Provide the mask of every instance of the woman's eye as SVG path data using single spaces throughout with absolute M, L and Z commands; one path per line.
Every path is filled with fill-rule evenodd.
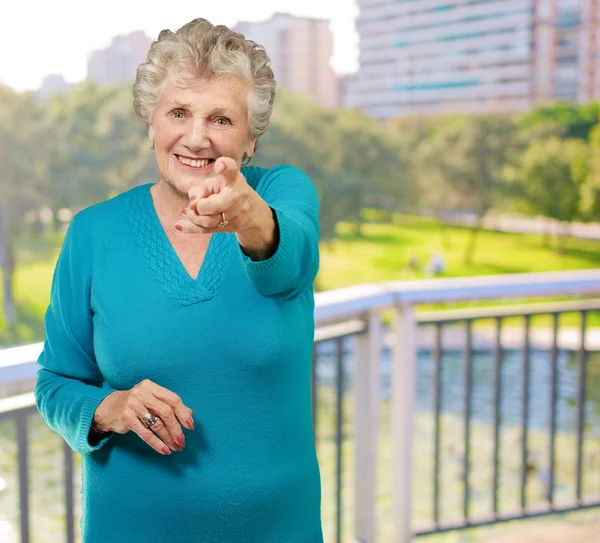
M 217 121 L 220 124 L 224 126 L 228 125 L 229 123 L 228 119 L 224 118 L 218 118 Z
M 182 110 L 178 109 L 179 110 L 173 110 L 171 114 L 175 119 L 181 119 L 184 117 L 184 113 Z

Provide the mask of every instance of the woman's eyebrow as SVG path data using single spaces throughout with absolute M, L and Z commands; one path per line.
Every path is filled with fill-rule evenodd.
M 183 108 L 190 109 L 192 108 L 192 104 L 186 103 L 181 103 L 177 101 L 169 101 L 165 103 L 167 104 L 166 105 L 170 107 L 179 107 Z
M 227 108 L 223 107 L 215 107 L 215 108 L 211 110 L 212 115 L 213 114 L 220 115 L 229 115 L 229 112 Z
M 192 104 L 188 103 L 183 103 L 176 101 L 168 101 L 164 103 L 168 106 L 168 108 L 174 107 L 178 108 L 182 108 L 192 110 L 194 109 Z M 210 112 L 211 115 L 229 115 L 230 113 L 227 107 L 214 107 Z

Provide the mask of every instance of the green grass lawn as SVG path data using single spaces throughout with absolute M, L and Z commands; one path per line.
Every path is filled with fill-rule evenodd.
M 413 255 L 423 262 L 435 251 L 443 253 L 448 267 L 442 277 L 458 277 L 465 276 L 600 268 L 600 242 L 573 238 L 569 239 L 562 254 L 555 252 L 553 248 L 545 247 L 539 235 L 519 234 L 483 231 L 479 235 L 473 263 L 467 266 L 463 260 L 471 229 L 453 225 L 442 230 L 434 219 L 396 215 L 392 223 L 368 223 L 363 226 L 363 238 L 357 238 L 349 224 L 343 223 L 338 224 L 338 239 L 330 244 L 324 245 L 321 250 L 321 270 L 318 278 L 320 289 L 326 290 L 360 283 L 419 278 L 424 276 L 407 269 L 408 256 Z M 375 213 L 365 213 L 374 219 Z
M 367 282 L 376 283 L 384 281 L 419 278 L 424 276 L 407 268 L 407 260 L 411 254 L 424 263 L 434 251 L 442 252 L 446 262 L 446 271 L 440 276 L 447 277 L 600 268 L 600 242 L 570 238 L 563 253 L 559 254 L 551 247 L 544 247 L 540 235 L 514 234 L 484 231 L 479 235 L 473 263 L 467 266 L 463 260 L 470 233 L 469 229 L 456 225 L 442 230 L 436 222 L 427 218 L 395 215 L 393 222 L 376 222 L 378 217 L 375 212 L 367 210 L 364 215 L 371 221 L 363 226 L 363 237 L 355 237 L 349 224 L 343 223 L 338 224 L 338 238 L 333 242 L 321 245 L 321 264 L 316 283 L 318 290 L 328 290 Z M 15 281 L 15 295 L 18 301 L 19 343 L 39 341 L 43 338 L 43 316 L 49 301 L 49 292 L 53 271 L 62 241 L 62 234 L 47 234 L 40 237 L 24 236 L 18 240 L 18 266 Z M 454 304 L 435 304 L 435 308 L 495 305 L 498 301 Z M 4 315 L 0 310 L 0 345 L 9 343 Z M 560 324 L 578 326 L 578 315 L 565 315 Z M 600 315 L 592 314 L 587 322 L 593 326 L 600 326 Z M 544 320 L 536 319 L 536 325 L 545 324 Z M 390 313 L 384 312 L 384 319 L 389 321 Z M 523 303 L 523 299 L 514 301 L 505 303 Z
M 545 247 L 540 235 L 518 234 L 483 231 L 479 235 L 472 265 L 464 264 L 465 249 L 469 241 L 470 229 L 459 226 L 450 226 L 442 230 L 435 220 L 427 218 L 396 215 L 392 223 L 370 222 L 362 227 L 362 237 L 356 237 L 350 224 L 342 223 L 338 224 L 338 239 L 321 247 L 321 263 L 317 282 L 318 290 L 326 290 L 359 284 L 425 278 L 426 274 L 410 270 L 407 265 L 409 256 L 413 255 L 423 264 L 427 263 L 432 252 L 437 251 L 443 254 L 446 264 L 446 271 L 437 277 L 454 277 L 600 268 L 600 241 L 570 238 L 563 253 L 557 253 L 553 247 Z M 569 299 L 555 297 L 533 300 L 512 300 L 434 304 L 420 307 L 421 310 L 520 304 L 531 301 L 548 301 Z M 561 326 L 579 326 L 579 315 L 566 313 L 561 319 Z M 600 326 L 600 317 L 597 313 L 588 315 L 588 326 Z M 534 326 L 544 326 L 549 324 L 550 318 L 539 317 L 535 319 Z M 522 319 L 506 319 L 505 325 L 519 325 Z M 365 213 L 372 221 L 377 218 L 376 212 Z M 385 311 L 384 320 L 390 322 L 391 311 Z

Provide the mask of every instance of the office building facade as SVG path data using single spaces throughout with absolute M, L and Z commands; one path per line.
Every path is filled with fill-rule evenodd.
M 477 113 L 490 111 L 503 112 L 525 111 L 537 104 L 560 99 L 582 101 L 598 96 L 598 73 L 599 49 L 598 0 L 359 0 L 360 14 L 357 21 L 360 44 L 359 70 L 345 94 L 345 105 L 359 108 L 378 118 L 415 114 L 439 114 L 455 112 Z

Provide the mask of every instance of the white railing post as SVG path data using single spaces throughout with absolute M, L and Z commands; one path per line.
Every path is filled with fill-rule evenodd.
M 416 340 L 417 328 L 413 305 L 408 303 L 399 304 L 393 323 L 393 334 L 394 340 L 392 358 L 391 433 L 393 457 L 393 475 L 392 496 L 393 518 L 395 522 L 394 543 L 409 543 L 412 539 L 412 516 L 413 422 L 415 398 L 417 346 Z
M 380 360 L 382 345 L 382 332 L 380 315 L 376 309 L 366 313 L 368 328 L 367 333 L 355 336 L 355 400 L 356 408 L 355 431 L 355 533 L 356 539 L 362 543 L 375 543 L 376 525 L 377 453 L 380 377 Z

